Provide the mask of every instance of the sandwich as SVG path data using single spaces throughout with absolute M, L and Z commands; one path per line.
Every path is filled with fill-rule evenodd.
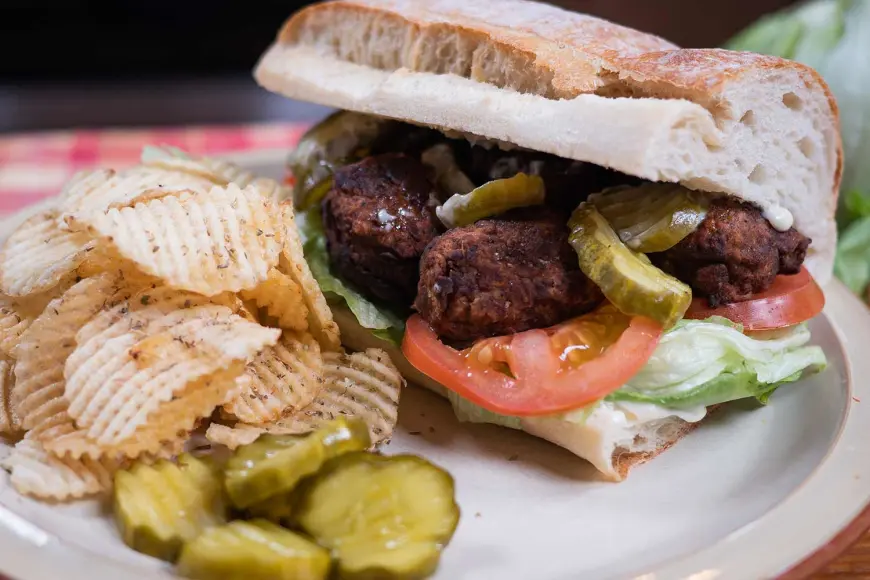
M 633 466 L 655 457 L 697 426 L 718 406 L 743 398 L 766 404 L 774 391 L 826 366 L 825 353 L 811 342 L 809 321 L 822 311 L 836 244 L 834 214 L 843 167 L 837 105 L 822 78 L 811 68 L 779 58 L 715 49 L 682 49 L 661 38 L 589 16 L 526 0 L 338 0 L 314 4 L 290 16 L 256 66 L 255 79 L 266 90 L 337 109 L 305 134 L 288 161 L 307 261 L 331 304 L 346 346 L 387 348 L 408 380 L 447 396 L 460 420 L 498 424 L 546 439 L 591 462 L 607 479 L 622 480 Z

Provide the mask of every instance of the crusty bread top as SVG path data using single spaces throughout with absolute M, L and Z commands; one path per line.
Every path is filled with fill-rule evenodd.
M 837 234 L 833 219 L 842 171 L 842 148 L 836 103 L 823 79 L 810 67 L 773 57 L 714 49 L 681 49 L 663 39 L 593 17 L 526 0 L 337 0 L 309 6 L 290 17 L 254 72 L 260 85 L 286 96 L 483 137 L 593 163 L 651 180 L 678 182 L 695 189 L 732 194 L 767 209 L 783 206 L 794 214 L 796 228 L 813 239 L 806 265 L 822 284 L 830 278 Z
M 606 96 L 647 96 L 663 98 L 685 98 L 711 109 L 728 104 L 721 101 L 727 85 L 757 71 L 786 68 L 800 71 L 807 83 L 824 91 L 835 115 L 837 106 L 827 86 L 815 70 L 795 62 L 759 54 L 712 49 L 682 49 L 662 38 L 601 19 L 529 0 L 335 0 L 311 5 L 290 17 L 278 35 L 278 43 L 324 46 L 327 41 L 344 60 L 386 70 L 406 69 L 421 72 L 457 74 L 473 80 L 554 99 L 570 98 L 590 93 Z

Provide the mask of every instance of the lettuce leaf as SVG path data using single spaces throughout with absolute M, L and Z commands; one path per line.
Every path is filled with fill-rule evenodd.
M 297 215 L 297 224 L 303 243 L 303 251 L 312 273 L 328 300 L 344 302 L 362 327 L 370 329 L 375 336 L 400 346 L 404 332 L 404 320 L 389 309 L 372 302 L 332 273 L 329 264 L 324 231 L 319 213 L 314 209 Z
M 820 347 L 806 345 L 810 338 L 810 331 L 804 323 L 775 338 L 759 339 L 744 335 L 739 328 L 729 322 L 712 318 L 704 321 L 683 320 L 662 337 L 660 344 L 644 368 L 619 390 L 608 396 L 609 400 L 645 402 L 673 408 L 709 406 L 739 399 L 754 397 L 764 404 L 775 389 L 784 384 L 799 379 L 805 369 L 820 370 L 826 365 L 826 358 Z

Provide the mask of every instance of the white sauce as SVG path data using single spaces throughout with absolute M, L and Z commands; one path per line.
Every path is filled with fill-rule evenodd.
M 766 207 L 763 212 L 763 217 L 768 220 L 772 227 L 778 231 L 783 232 L 788 230 L 794 225 L 794 216 L 790 211 L 779 205 L 773 204 Z
M 380 209 L 377 214 L 377 218 L 379 222 L 383 225 L 391 224 L 397 217 L 392 215 L 384 209 Z

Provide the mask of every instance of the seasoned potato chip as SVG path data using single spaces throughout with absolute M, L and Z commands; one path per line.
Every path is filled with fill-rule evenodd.
M 280 271 L 296 281 L 302 291 L 308 311 L 308 329 L 316 338 L 324 350 L 338 351 L 341 347 L 341 343 L 339 329 L 325 298 L 304 257 L 302 244 L 297 228 L 291 202 L 284 202 L 280 206 L 284 232 L 284 243 L 278 267 Z
M 32 314 L 24 313 L 14 300 L 8 297 L 0 296 L 0 352 L 4 356 L 11 357 L 14 350 L 19 342 L 21 334 L 31 325 L 38 313 Z
M 75 203 L 75 200 L 83 199 L 93 194 L 93 192 L 111 180 L 116 174 L 115 170 L 99 168 L 99 169 L 77 171 L 64 186 L 57 200 L 59 206 L 63 206 L 68 203 Z
M 232 450 L 244 445 L 252 443 L 266 431 L 262 428 L 242 423 L 238 423 L 234 426 L 230 426 L 218 423 L 212 423 L 208 428 L 206 432 L 206 438 L 214 444 L 223 445 Z
M 283 233 L 276 208 L 253 188 L 242 190 L 233 184 L 226 188 L 215 188 L 206 194 L 184 194 L 179 197 L 168 197 L 122 209 L 112 209 L 89 220 L 90 231 L 108 241 L 126 258 L 136 263 L 142 271 L 160 278 L 169 286 L 192 291 L 208 296 L 227 291 L 235 292 L 252 288 L 267 278 L 269 270 L 276 265 L 283 240 Z
M 16 229 L 6 240 L 0 253 L 0 292 L 10 296 L 21 296 L 50 289 L 59 284 L 64 277 L 74 272 L 94 247 L 96 243 L 89 234 L 82 232 L 72 232 L 61 229 L 57 211 L 46 211 L 33 216 Z
M 308 308 L 302 290 L 296 281 L 289 276 L 273 268 L 269 273 L 267 279 L 252 289 L 243 291 L 240 295 L 246 300 L 253 301 L 259 307 L 264 309 L 268 315 L 275 318 L 276 322 L 280 328 L 301 331 L 308 330 Z
M 280 340 L 275 346 L 266 348 L 247 365 L 246 372 L 252 379 L 250 386 L 222 408 L 241 421 L 253 423 L 264 423 L 276 420 L 284 414 L 308 405 L 322 386 L 322 371 L 323 363 L 318 343 L 309 335 L 298 335 L 285 331 Z
M 331 352 L 323 354 L 325 387 L 316 396 L 312 403 L 298 412 L 281 420 L 279 425 L 290 432 L 306 432 L 314 430 L 323 422 L 331 420 L 340 415 L 347 415 L 362 418 L 369 426 L 372 442 L 376 444 L 389 438 L 396 423 L 400 393 L 404 380 L 386 353 L 378 349 L 368 349 L 364 352 L 345 354 Z
M 246 362 L 264 348 L 276 343 L 281 332 L 245 320 L 224 306 L 206 305 L 171 313 L 147 325 L 130 327 L 130 313 L 124 313 L 116 323 L 123 331 L 115 334 L 111 328 L 86 342 L 79 339 L 79 345 L 67 361 L 65 370 L 66 386 L 65 396 L 70 403 L 69 412 L 79 427 L 86 429 L 89 437 L 101 445 L 117 445 L 133 435 L 137 428 L 149 421 L 162 419 L 167 404 L 185 390 L 189 383 L 239 361 Z M 179 321 L 179 312 L 187 319 Z
M 303 434 L 313 431 L 323 423 L 342 415 L 357 417 L 365 421 L 369 428 L 373 445 L 389 439 L 397 420 L 399 396 L 404 380 L 385 352 L 378 349 L 369 349 L 364 352 L 349 354 L 329 352 L 323 354 L 325 384 L 312 403 L 298 411 L 275 422 L 259 424 L 239 422 L 232 426 L 210 426 L 205 436 L 212 441 L 232 448 L 253 441 L 261 433 L 284 434 Z
M 263 195 L 271 200 L 276 204 L 278 204 L 291 197 L 292 191 L 287 187 L 275 180 L 268 178 L 258 177 L 251 182 Z
M 14 382 L 13 362 L 5 359 L 0 359 L 0 434 L 10 434 L 19 430 L 20 426 L 16 417 L 14 417 L 10 411 L 9 397 L 12 386 Z
M 168 170 L 156 167 L 135 166 L 112 176 L 95 188 L 71 187 L 67 195 L 60 201 L 59 208 L 62 220 L 71 231 L 82 231 L 95 216 L 101 215 L 110 208 L 132 207 L 137 203 L 147 200 L 180 194 L 185 191 L 206 192 L 215 185 L 212 180 L 185 172 Z
M 81 356 L 88 342 L 95 339 L 102 342 L 120 335 L 130 330 L 140 330 L 163 318 L 161 324 L 173 324 L 199 314 L 189 312 L 193 308 L 206 305 L 215 305 L 227 307 L 235 313 L 242 308 L 241 300 L 229 292 L 210 297 L 195 293 L 162 286 L 138 285 L 139 279 L 135 278 L 129 285 L 136 290 L 125 299 L 107 306 L 80 329 L 76 336 L 76 341 L 79 349 L 72 357 Z M 117 324 L 123 319 L 127 321 L 127 326 Z M 173 317 L 163 319 L 169 315 Z
M 242 374 L 243 364 L 237 363 L 191 383 L 171 401 L 162 405 L 158 414 L 136 430 L 132 436 L 117 445 L 102 445 L 88 436 L 87 430 L 74 428 L 71 423 L 67 426 L 57 427 L 43 438 L 44 445 L 51 453 L 76 459 L 84 456 L 94 458 L 120 456 L 131 458 L 167 458 L 180 454 L 197 422 L 211 414 L 215 408 L 237 396 L 240 390 L 248 388 L 251 377 Z
M 106 458 L 98 461 L 89 459 L 77 460 L 66 458 L 59 458 L 47 452 L 39 442 L 26 436 L 17 443 L 8 457 L 3 460 L 2 466 L 11 472 L 10 480 L 14 488 L 20 493 L 44 499 L 63 500 L 75 499 L 100 494 L 108 491 L 112 488 L 113 474 L 123 466 L 119 460 Z
M 44 311 L 21 336 L 21 340 L 14 352 L 16 359 L 15 371 L 16 381 L 11 393 L 11 405 L 21 419 L 24 428 L 43 430 L 68 420 L 65 415 L 66 403 L 63 398 L 64 388 L 63 370 L 66 359 L 74 351 L 76 334 L 96 313 L 126 298 L 131 291 L 121 276 L 104 274 L 96 277 L 81 280 L 48 305 Z
M 50 302 L 63 294 L 76 282 L 76 276 L 67 276 L 59 284 L 48 291 L 30 294 L 26 296 L 14 297 L 0 295 L 0 356 L 15 358 L 14 351 L 20 340 L 21 335 L 25 332 L 37 317 L 43 312 Z

